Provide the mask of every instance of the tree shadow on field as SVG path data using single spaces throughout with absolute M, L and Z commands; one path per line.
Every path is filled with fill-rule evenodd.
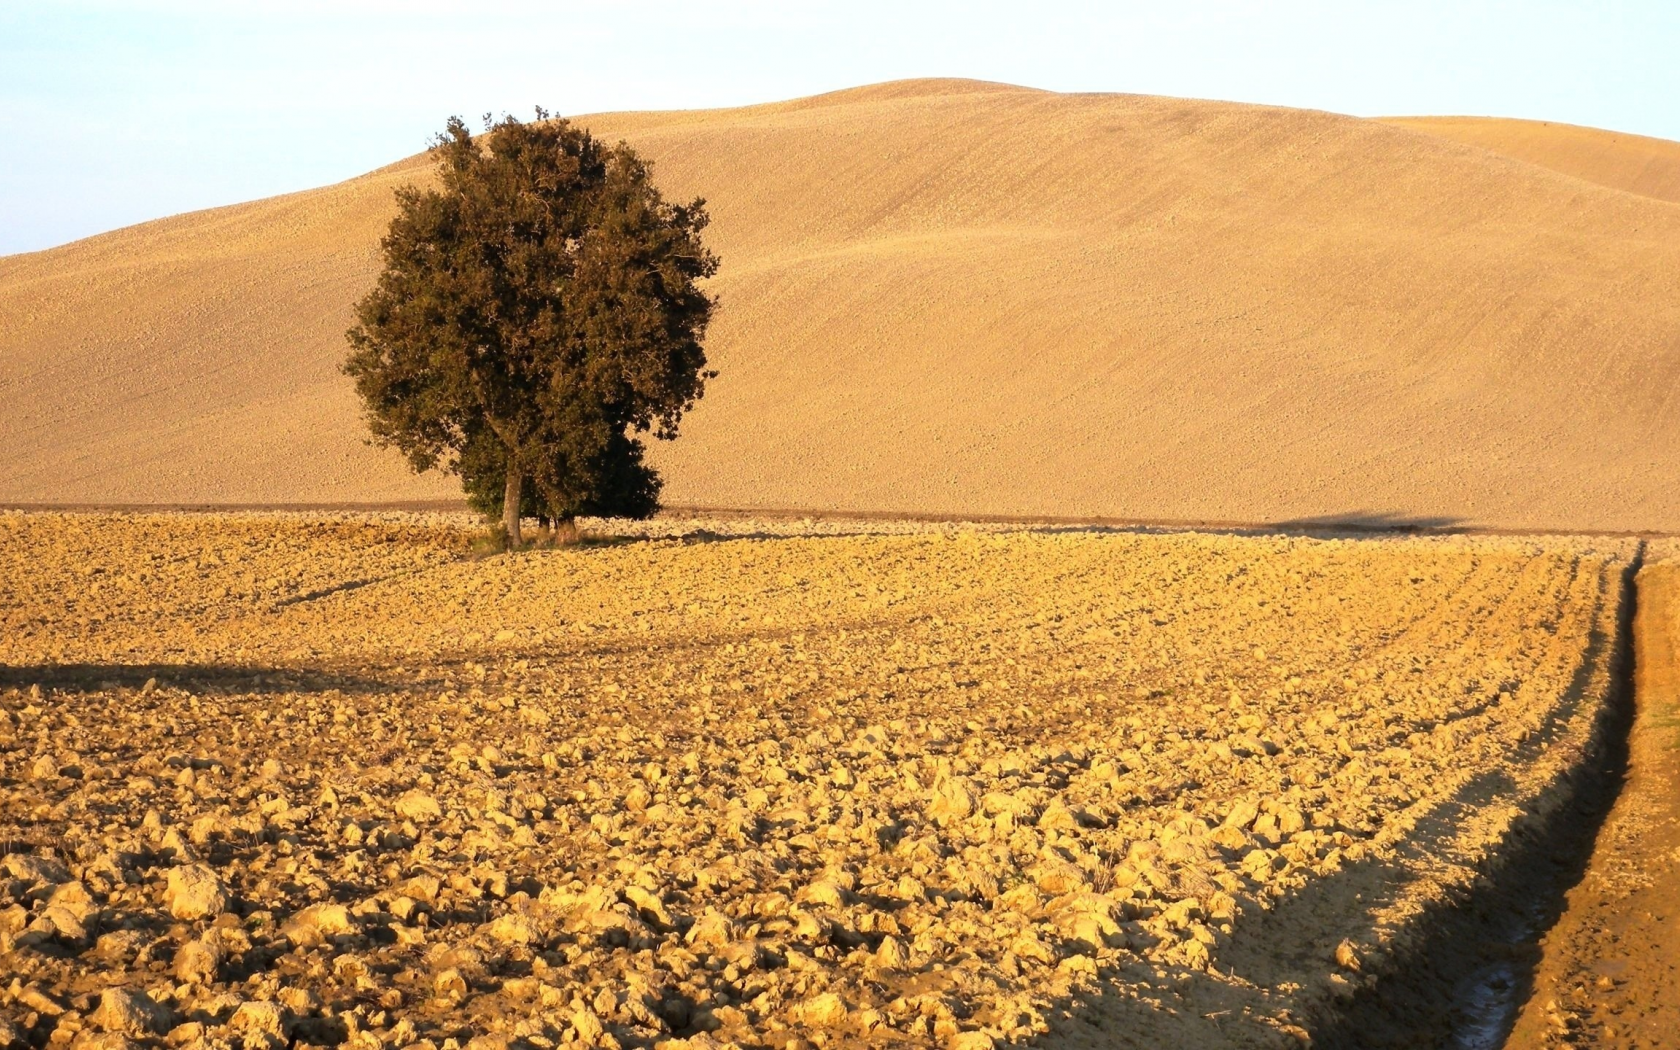
M 1256 531 L 1286 533 L 1348 532 L 1371 533 L 1410 533 L 1451 532 L 1463 526 L 1466 519 L 1448 516 L 1409 515 L 1382 511 L 1359 510 L 1283 520 L 1258 529 Z
M 667 536 L 619 537 L 624 542 L 678 541 L 686 544 L 905 534 L 903 524 L 912 523 L 927 529 L 961 529 L 967 526 L 994 526 L 1003 530 L 1049 534 L 1106 534 L 1151 535 L 1192 532 L 1237 535 L 1408 534 L 1454 533 L 1467 527 L 1465 518 L 1446 515 L 1417 515 L 1375 510 L 1354 510 L 1263 522 L 1247 522 L 1208 520 L 1142 520 L 982 515 L 963 517 L 922 517 L 912 514 L 862 515 L 853 520 L 816 519 L 832 527 L 828 531 L 806 532 L 759 529 L 740 532 L 722 532 L 704 527 Z
M 873 528 L 861 523 L 858 528 L 817 533 L 777 532 L 760 530 L 736 533 L 725 533 L 703 528 L 668 537 L 686 544 L 704 544 L 749 541 L 791 540 L 889 534 L 886 528 Z M 666 537 L 649 537 L 649 539 L 666 539 Z
M 126 689 L 144 690 L 149 682 L 155 689 L 181 689 L 190 692 L 210 692 L 255 694 L 320 693 L 334 690 L 364 693 L 389 691 L 395 687 L 375 678 L 324 669 L 213 664 L 101 664 L 73 663 L 30 665 L 0 665 L 0 689 L 25 689 L 35 685 L 45 690 L 80 692 Z

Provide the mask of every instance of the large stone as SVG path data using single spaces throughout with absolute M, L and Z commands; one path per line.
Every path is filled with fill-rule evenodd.
M 1089 877 L 1081 868 L 1058 857 L 1046 857 L 1037 863 L 1030 871 L 1036 885 L 1044 892 L 1053 895 L 1060 895 L 1082 889 L 1089 885 Z
M 931 800 L 927 808 L 928 818 L 936 820 L 966 818 L 975 812 L 978 802 L 978 798 L 971 784 L 963 777 L 947 777 L 938 782 L 934 787 Z
M 844 1023 L 849 1013 L 849 1009 L 845 1001 L 836 993 L 828 992 L 816 995 L 799 1004 L 794 1011 L 799 1021 L 814 1028 L 832 1028 Z
M 890 935 L 883 939 L 874 954 L 875 963 L 883 969 L 897 970 L 908 966 L 910 957 L 905 945 L 897 938 Z
M 12 853 L 4 858 L 3 867 L 12 876 L 35 885 L 54 885 L 69 882 L 72 877 L 67 867 L 61 862 L 52 858 L 31 854 Z
M 243 1036 L 248 1047 L 254 1042 L 265 1042 L 271 1045 L 277 1045 L 285 1040 L 285 1013 L 278 1003 L 267 1001 L 249 1001 L 240 1005 L 229 1019 L 228 1026 L 230 1030 Z
M 1015 938 L 1009 945 L 1009 952 L 1018 958 L 1036 960 L 1047 965 L 1054 965 L 1060 957 L 1054 949 L 1030 931 L 1026 931 Z
M 571 1018 L 571 1026 L 578 1042 L 585 1046 L 593 1046 L 599 1041 L 605 1029 L 600 1017 L 587 1006 L 576 1009 Z
M 625 889 L 624 895 L 638 910 L 652 916 L 660 925 L 668 927 L 672 925 L 672 918 L 666 908 L 664 901 L 658 894 L 638 886 L 631 885 Z
M 294 945 L 307 946 L 323 943 L 333 937 L 349 934 L 357 928 L 354 920 L 345 906 L 338 904 L 316 904 L 300 910 L 285 925 L 284 932 Z
M 190 921 L 218 915 L 228 910 L 230 896 L 226 887 L 214 871 L 204 865 L 194 864 L 171 869 L 168 875 L 165 896 L 165 905 L 175 918 Z
M 95 911 L 95 902 L 84 884 L 79 881 L 70 881 L 58 885 L 47 899 L 48 908 L 61 908 L 79 920 L 85 920 Z
M 442 811 L 438 801 L 430 795 L 418 789 L 412 789 L 399 797 L 395 802 L 394 810 L 399 817 L 418 823 L 428 823 L 441 819 Z
M 98 1006 L 88 1018 L 92 1023 L 107 1032 L 136 1036 L 161 1033 L 169 1028 L 169 1012 L 152 1000 L 145 992 L 123 988 L 109 988 L 101 992 Z
M 1260 812 L 1258 803 L 1249 799 L 1241 799 L 1232 804 L 1223 822 L 1223 826 L 1239 829 L 1245 829 L 1252 825 Z
M 227 955 L 220 938 L 211 933 L 204 937 L 187 942 L 176 952 L 173 967 L 177 979 L 185 983 L 212 984 L 217 978 Z
M 734 925 L 727 915 L 709 907 L 691 926 L 685 937 L 685 942 L 694 947 L 724 948 L 734 940 Z
M 528 945 L 536 942 L 541 938 L 529 917 L 516 913 L 509 913 L 499 917 L 488 925 L 487 933 L 494 940 L 500 943 L 510 945 Z
M 74 945 L 81 945 L 89 939 L 88 930 L 76 913 L 63 907 L 49 905 L 29 928 Z

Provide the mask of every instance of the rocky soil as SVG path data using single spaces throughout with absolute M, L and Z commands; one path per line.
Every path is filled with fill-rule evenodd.
M 1324 540 L 900 526 L 852 528 L 663 524 L 570 549 L 476 558 L 458 521 L 408 516 L 0 516 L 0 1047 L 622 1047 L 997 1046 L 1031 1040 L 1072 1045 L 1303 1046 L 1422 943 L 1433 910 L 1477 892 L 1505 847 L 1567 798 L 1569 774 L 1600 744 L 1607 662 L 1626 550 L 1503 539 Z

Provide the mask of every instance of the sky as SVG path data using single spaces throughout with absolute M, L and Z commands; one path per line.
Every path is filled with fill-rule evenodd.
M 1149 93 L 1323 109 L 1358 115 L 1474 114 L 1556 120 L 1680 140 L 1680 2 L 1339 0 L 1332 2 L 1169 0 L 1097 3 L 768 0 L 513 3 L 505 0 L 0 0 L 0 235 L 0 255 L 35 250 L 147 219 L 321 185 L 357 175 L 423 149 L 450 114 L 529 113 L 536 104 L 561 114 L 741 105 L 908 77 L 961 76 L 1057 90 Z

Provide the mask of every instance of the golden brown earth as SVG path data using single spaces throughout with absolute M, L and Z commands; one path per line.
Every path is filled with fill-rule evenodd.
M 1552 122 L 1465 117 L 1384 118 L 1383 123 L 1404 127 L 1491 151 L 1602 185 L 1680 205 L 1680 143 L 1647 137 Z
M 1675 144 L 1553 124 L 1466 119 L 1378 122 L 1316 112 L 1140 96 L 1071 94 L 951 80 L 901 82 L 745 109 L 585 116 L 581 122 L 650 155 L 669 194 L 710 199 L 722 306 L 710 345 L 720 375 L 677 444 L 658 449 L 671 503 L 691 505 L 1253 521 L 1330 517 L 1589 529 L 1680 529 L 1680 229 Z M 393 188 L 425 173 L 415 159 L 327 188 L 154 222 L 0 263 L 0 501 L 356 502 L 454 495 L 447 479 L 410 477 L 396 457 L 364 447 L 351 391 L 336 371 L 351 303 L 370 285 Z
M 0 1010 L 0 1047 L 405 1048 L 948 1046 L 968 1050 L 1037 1038 L 1053 1046 L 1293 1047 L 1334 1034 L 1352 1009 L 1426 952 L 1440 914 L 1499 878 L 1503 858 L 1571 801 L 1573 776 L 1603 750 L 1613 694 L 1610 664 L 1629 549 L 1566 540 L 1452 539 L 1370 540 L 675 521 L 631 528 L 580 547 L 474 559 L 455 519 L 399 516 L 96 516 L 0 513 Z

